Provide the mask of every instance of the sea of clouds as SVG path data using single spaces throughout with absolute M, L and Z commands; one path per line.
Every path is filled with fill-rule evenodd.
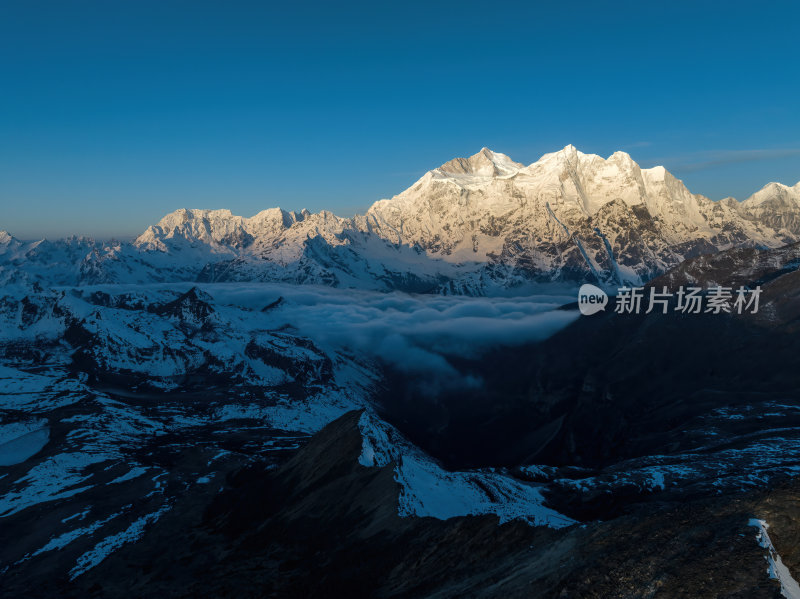
M 475 358 L 497 346 L 516 346 L 545 339 L 579 317 L 577 310 L 557 310 L 559 306 L 575 301 L 576 296 L 561 289 L 555 292 L 513 297 L 464 297 L 333 289 L 325 287 L 266 284 L 249 286 L 235 285 L 212 285 L 202 288 L 218 303 L 260 309 L 282 298 L 271 311 L 277 326 L 288 325 L 314 340 L 325 351 L 347 350 L 379 360 L 401 371 L 416 375 L 458 375 L 448 358 L 454 357 Z

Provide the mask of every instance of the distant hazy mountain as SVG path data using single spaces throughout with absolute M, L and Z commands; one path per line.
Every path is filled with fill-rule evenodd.
M 102 282 L 199 281 L 280 281 L 349 287 L 430 292 L 480 294 L 532 282 L 589 281 L 612 285 L 645 282 L 691 257 L 736 247 L 778 247 L 800 239 L 800 182 L 793 187 L 771 183 L 741 203 L 730 197 L 717 202 L 694 193 L 662 167 L 642 169 L 626 153 L 617 152 L 606 159 L 567 147 L 526 166 L 485 148 L 468 159 L 457 158 L 425 174 L 410 188 L 391 199 L 377 201 L 364 215 L 343 219 L 331 213 L 288 212 L 274 207 L 247 219 L 226 210 L 177 210 L 146 230 L 132 243 L 101 244 L 85 238 L 24 243 L 0 232 L 0 281 L 75 284 Z

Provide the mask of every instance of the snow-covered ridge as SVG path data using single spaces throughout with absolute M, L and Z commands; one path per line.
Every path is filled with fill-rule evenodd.
M 467 471 L 447 471 L 434 460 L 409 442 L 393 427 L 366 410 L 358 421 L 362 439 L 362 451 L 358 462 L 366 467 L 384 466 L 395 462 L 395 479 L 401 486 L 398 511 L 401 516 L 433 517 L 442 520 L 465 515 L 496 514 L 502 522 L 521 519 L 531 524 L 559 528 L 572 525 L 575 521 L 545 506 L 541 486 L 516 479 L 503 472 L 490 469 Z
M 759 529 L 756 538 L 760 546 L 767 550 L 766 560 L 768 565 L 767 572 L 770 578 L 776 580 L 780 583 L 781 591 L 781 595 L 788 599 L 800 599 L 800 586 L 789 570 L 783 563 L 772 542 L 767 531 L 768 525 L 765 520 L 757 519 L 751 519 L 748 524 Z
M 177 211 L 136 240 L 140 247 L 163 249 L 169 239 L 186 238 L 208 243 L 212 251 L 259 256 L 284 264 L 301 259 L 307 239 L 321 238 L 325 246 L 355 253 L 369 262 L 377 251 L 384 254 L 370 271 L 413 272 L 455 281 L 447 288 L 453 292 L 480 292 L 490 286 L 510 287 L 526 280 L 599 279 L 603 282 L 644 281 L 693 255 L 740 245 L 776 247 L 800 238 L 800 184 L 792 188 L 771 184 L 744 202 L 715 202 L 691 192 L 662 166 L 642 170 L 626 152 L 616 152 L 607 158 L 583 153 L 570 145 L 527 166 L 486 148 L 468 158 L 456 158 L 427 173 L 408 189 L 391 199 L 376 201 L 364 215 L 345 220 L 332 214 L 288 213 L 275 208 L 245 220 L 226 211 Z M 420 257 L 409 262 L 397 254 L 404 248 L 416 250 Z M 360 247 L 365 236 L 374 240 L 372 247 Z M 244 252 L 235 250 L 252 243 Z
M 163 217 L 158 224 L 150 227 L 135 240 L 135 245 L 149 249 L 167 250 L 163 240 L 179 237 L 187 241 L 200 241 L 213 246 L 230 246 L 237 247 L 249 244 L 255 238 L 278 234 L 296 223 L 301 222 L 310 214 L 306 211 L 296 212 L 288 212 L 278 208 L 274 208 L 262 211 L 250 218 L 233 215 L 230 210 L 224 209 L 215 210 L 179 209 Z
M 506 177 L 514 175 L 524 168 L 523 164 L 515 162 L 505 154 L 494 152 L 485 147 L 476 154 L 468 158 L 456 158 L 444 164 L 432 172 L 444 178 L 455 176 L 500 177 Z
M 793 187 L 771 183 L 741 203 L 731 198 L 716 202 L 693 192 L 661 166 L 643 170 L 626 152 L 616 152 L 607 158 L 582 152 L 570 145 L 527 166 L 486 148 L 468 158 L 456 158 L 428 172 L 408 189 L 390 199 L 376 201 L 365 214 L 345 219 L 326 211 L 313 214 L 272 208 L 246 218 L 225 210 L 179 209 L 147 228 L 132 244 L 116 243 L 103 244 L 84 239 L 24 243 L 0 233 L 0 282 L 74 285 L 99 282 L 140 283 L 164 281 L 279 281 L 359 288 L 481 295 L 532 283 L 589 281 L 602 284 L 642 283 L 693 256 L 738 246 L 776 247 L 800 240 L 800 182 Z

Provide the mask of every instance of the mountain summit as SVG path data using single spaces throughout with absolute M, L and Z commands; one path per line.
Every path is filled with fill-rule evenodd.
M 456 158 L 444 164 L 436 170 L 443 174 L 460 175 L 473 175 L 485 177 L 506 176 L 514 174 L 525 166 L 511 160 L 507 155 L 494 152 L 485 147 L 469 158 Z

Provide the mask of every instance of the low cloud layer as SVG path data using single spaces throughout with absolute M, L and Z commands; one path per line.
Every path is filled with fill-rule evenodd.
M 269 285 L 249 287 L 216 287 L 206 290 L 214 295 L 217 301 L 259 309 L 280 297 L 284 300 L 274 310 L 275 325 L 289 324 L 327 350 L 349 350 L 379 359 L 403 372 L 439 380 L 461 377 L 449 361 L 453 357 L 475 358 L 497 346 L 515 346 L 544 339 L 576 319 L 578 312 L 554 310 L 560 306 L 574 300 L 574 296 L 557 294 L 507 298 L 480 298 L 432 296 L 340 290 L 325 288 Z M 461 378 L 460 384 L 471 383 Z

